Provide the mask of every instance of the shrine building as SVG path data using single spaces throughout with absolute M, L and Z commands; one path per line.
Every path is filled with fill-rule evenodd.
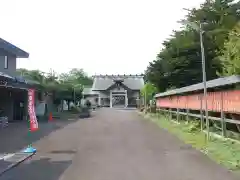
M 143 88 L 144 84 L 144 80 L 142 75 L 97 75 L 92 77 L 94 78 L 94 79 L 92 87 L 87 89 L 87 90 L 84 95 L 87 99 L 87 97 L 91 97 L 94 102 L 98 105 L 104 107 L 137 107 L 137 103 L 140 97 L 140 90 Z

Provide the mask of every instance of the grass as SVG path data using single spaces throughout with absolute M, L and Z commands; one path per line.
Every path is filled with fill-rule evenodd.
M 191 144 L 192 146 L 193 147 L 199 150 L 210 157 L 212 159 L 218 163 L 223 165 L 229 169 L 229 170 L 236 171 L 240 171 L 240 143 L 223 139 L 216 138 L 212 136 L 211 137 L 209 141 L 206 141 L 206 134 L 202 132 L 195 126 L 197 124 L 191 123 L 187 123 L 186 121 L 182 121 L 179 123 L 174 123 L 174 122 L 167 119 L 166 117 L 162 116 L 158 117 L 154 114 L 147 114 L 146 113 L 145 118 L 150 120 L 157 124 L 159 127 L 163 128 L 176 135 L 179 139 L 183 141 L 187 144 Z

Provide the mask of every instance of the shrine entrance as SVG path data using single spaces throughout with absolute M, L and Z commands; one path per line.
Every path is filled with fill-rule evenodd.
M 125 107 L 125 95 L 114 95 L 112 98 L 112 107 Z
M 110 95 L 110 107 L 126 107 L 128 106 L 128 102 L 127 93 L 126 91 L 122 92 L 112 92 L 111 90 Z

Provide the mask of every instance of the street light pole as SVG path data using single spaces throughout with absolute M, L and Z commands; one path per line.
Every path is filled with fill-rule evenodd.
M 207 133 L 207 140 L 209 140 L 209 125 L 208 110 L 207 95 L 207 91 L 206 74 L 206 68 L 205 57 L 205 53 L 203 41 L 203 36 L 204 32 L 202 28 L 203 23 L 201 22 L 199 23 L 199 27 L 195 22 L 191 22 L 183 20 L 183 21 L 180 22 L 189 25 L 194 29 L 198 31 L 199 31 L 200 35 L 201 54 L 202 62 L 202 73 L 203 81 L 204 97 L 205 113 Z M 184 10 L 192 12 L 188 9 L 184 8 Z
M 202 28 L 203 23 L 200 22 L 198 27 L 197 23 L 193 22 L 191 22 L 183 20 L 184 21 L 180 21 L 180 23 L 186 24 L 188 25 L 195 30 L 199 31 L 200 37 L 201 52 L 202 66 L 202 76 L 203 80 L 204 98 L 204 104 L 206 124 L 207 132 L 207 139 L 209 139 L 209 125 L 208 110 L 207 95 L 207 91 L 206 74 L 206 68 L 205 57 L 205 53 L 203 41 L 203 36 L 204 32 Z M 185 10 L 187 10 L 186 8 Z
M 205 56 L 205 52 L 203 42 L 203 35 L 204 31 L 202 29 L 202 23 L 200 22 L 199 28 L 200 34 L 200 38 L 201 50 L 202 66 L 202 75 L 203 79 L 204 93 L 205 110 L 206 125 L 207 131 L 207 139 L 209 139 L 209 125 L 208 110 L 207 95 L 207 91 L 206 74 L 206 69 Z

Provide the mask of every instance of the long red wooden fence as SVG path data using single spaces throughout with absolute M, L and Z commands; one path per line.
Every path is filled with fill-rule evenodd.
M 240 90 L 227 90 L 229 91 L 208 92 L 207 96 L 208 108 L 209 111 L 217 112 L 221 112 L 221 108 L 225 112 L 231 113 L 235 113 L 240 114 Z M 156 102 L 157 108 L 177 108 L 181 109 L 200 110 L 201 108 L 201 99 L 203 99 L 204 101 L 203 94 L 195 94 L 193 95 L 178 95 L 163 97 L 157 97 Z M 202 109 L 204 109 L 204 105 L 203 103 Z

